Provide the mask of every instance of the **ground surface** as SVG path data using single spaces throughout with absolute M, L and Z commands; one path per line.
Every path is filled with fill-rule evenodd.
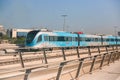
M 92 72 L 94 73 L 91 74 L 86 74 L 79 77 L 79 80 L 120 80 L 120 61 L 116 61 L 115 63 L 111 63 L 110 66 L 105 66 L 101 69 L 103 70 L 97 70 Z
M 98 69 L 94 71 L 93 72 L 92 74 L 88 74 L 80 75 L 79 79 L 77 80 L 120 80 L 120 59 L 119 61 L 115 61 L 115 63 L 110 63 L 110 65 L 109 66 L 105 66 L 101 69 L 103 70 Z M 56 69 L 56 73 L 53 72 L 53 75 L 51 70 L 50 70 L 43 72 L 39 71 L 35 73 L 32 74 L 32 72 L 29 76 L 29 80 L 48 80 L 48 78 L 48 77 L 52 78 L 50 77 L 54 75 L 56 76 L 57 72 L 56 68 L 55 70 L 52 71 L 55 71 Z M 6 71 L 12 69 L 21 68 L 21 64 L 17 64 L 13 65 L 9 65 L 2 67 L 4 66 L 0 66 L 0 72 Z M 40 61 L 33 61 L 35 62 L 31 62 L 25 63 L 25 67 L 32 66 L 33 66 L 33 64 L 37 66 L 38 65 L 40 65 L 44 62 Z M 58 58 L 58 57 L 56 58 L 48 59 L 48 63 L 55 62 L 56 62 L 59 61 L 57 62 L 63 61 L 63 57 Z M 11 45 L 5 44 L 7 45 L 2 46 L 4 45 L 0 45 L 0 48 L 10 48 L 8 47 L 15 49 L 13 48 L 18 48 L 18 46 L 14 45 L 15 44 Z M 24 76 L 23 74 L 22 76 L 18 76 L 14 78 L 4 79 L 5 80 L 23 80 Z M 66 56 L 66 59 L 69 60 L 76 59 L 77 57 L 77 55 L 73 55 L 75 56 Z M 70 75 L 66 75 L 61 79 L 59 80 L 70 80 L 69 77 L 70 79 Z M 2 56 L 1 55 L 0 60 L 3 59 L 13 58 L 13 55 L 12 57 L 10 56 Z M 59 51 L 55 54 L 56 53 L 52 54 L 54 53 L 50 54 L 47 54 L 47 56 L 52 56 L 57 54 L 62 54 L 61 52 L 59 53 Z M 10 76 L 10 75 L 14 75 L 17 73 L 21 74 L 25 73 L 23 72 L 17 72 L 12 74 L 7 74 L 9 75 L 5 74 L 5 75 Z M 81 58 L 84 57 L 90 56 L 87 54 L 83 54 L 85 55 L 80 55 Z M 76 51 L 68 51 L 68 53 L 71 53 L 71 54 L 75 52 Z M 92 53 L 92 56 L 100 53 L 98 53 L 98 52 L 96 53 Z M 31 55 L 26 55 L 23 57 L 27 56 L 27 57 Z M 73 75 L 77 73 L 75 72 L 73 72 Z M 0 78 L 4 76 L 0 75 Z M 43 74 L 45 73 L 50 73 L 48 74 Z M 49 80 L 53 80 L 54 79 L 49 79 Z M 83 52 L 85 51 L 83 50 L 82 50 Z M 66 53 L 67 55 L 67 52 L 65 52 Z M 33 55 L 36 56 L 38 55 Z M 18 55 L 17 57 L 19 57 Z M 81 53 L 81 50 L 80 51 Z

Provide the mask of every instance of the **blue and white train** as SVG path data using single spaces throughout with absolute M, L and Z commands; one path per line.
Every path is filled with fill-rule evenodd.
M 100 36 L 96 35 L 80 34 L 76 33 L 64 32 L 52 32 L 46 31 L 48 32 L 43 32 L 39 30 L 32 30 L 34 31 L 30 31 L 27 35 L 25 44 L 27 47 L 36 48 L 45 48 L 60 47 L 70 47 L 85 46 L 94 46 L 109 45 L 114 45 L 118 44 L 116 45 L 120 44 L 120 37 L 110 36 Z

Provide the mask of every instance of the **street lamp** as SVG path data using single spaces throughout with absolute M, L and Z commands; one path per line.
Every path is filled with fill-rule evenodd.
M 114 26 L 114 33 L 116 37 L 117 35 L 117 29 L 116 31 L 117 27 L 118 26 Z
M 64 19 L 63 27 L 63 31 L 65 31 L 66 23 L 66 19 L 67 15 L 61 15 Z

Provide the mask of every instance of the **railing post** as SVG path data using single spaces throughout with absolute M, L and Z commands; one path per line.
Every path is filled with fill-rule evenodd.
M 80 58 L 79 49 L 79 45 L 77 48 L 76 46 L 77 54 L 78 58 Z
M 84 59 L 79 59 L 79 63 L 77 71 L 75 78 L 76 80 L 80 74 L 80 71 L 82 67 Z
M 116 52 L 114 50 L 113 55 L 113 63 L 114 63 L 116 56 Z
M 103 64 L 106 54 L 103 54 L 102 61 L 101 59 L 100 69 L 102 69 Z
M 112 46 L 113 51 L 114 53 L 114 46 Z
M 65 64 L 65 62 L 61 62 L 58 70 L 57 77 L 56 75 L 56 80 L 59 80 L 60 78 L 63 67 Z
M 25 73 L 24 80 L 28 80 L 28 77 L 31 72 L 30 68 L 29 70 L 28 68 Z
M 64 53 L 64 48 L 62 48 L 63 58 L 65 60 L 66 60 L 65 51 Z
M 108 64 L 108 66 L 112 57 L 113 52 L 112 51 L 109 55 Z
M 43 53 L 45 62 L 46 65 L 48 63 L 46 55 L 45 49 L 43 49 Z
M 26 67 L 24 65 L 24 64 L 22 56 L 21 52 L 22 53 L 20 50 L 19 55 L 22 68 Z
M 100 47 L 98 45 L 98 51 L 100 55 Z
M 114 58 L 115 54 L 113 52 L 112 58 L 114 64 L 115 59 L 114 61 Z
M 90 72 L 91 75 L 95 62 L 97 56 L 94 56 L 93 59 L 91 66 L 89 73 Z
M 108 54 L 108 49 L 106 45 L 106 51 Z
M 120 52 L 118 50 L 118 61 L 120 58 Z
M 116 61 L 118 59 L 119 61 L 119 53 L 120 52 L 116 51 Z
M 118 50 L 118 45 L 116 45 L 116 50 Z
M 88 46 L 88 55 L 91 56 L 90 46 Z

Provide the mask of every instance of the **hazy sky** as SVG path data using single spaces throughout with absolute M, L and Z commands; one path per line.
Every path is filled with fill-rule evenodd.
M 34 27 L 43 28 L 47 28 L 51 30 L 62 30 L 63 26 L 64 19 L 63 18 L 61 15 L 67 15 L 66 20 L 66 30 L 73 31 L 82 31 L 85 33 L 89 33 L 96 34 L 94 33 L 105 34 L 114 34 L 114 26 L 118 26 L 117 29 L 118 32 L 120 29 L 120 0 L 0 0 L 0 24 L 4 26 L 6 28 L 30 28 Z

